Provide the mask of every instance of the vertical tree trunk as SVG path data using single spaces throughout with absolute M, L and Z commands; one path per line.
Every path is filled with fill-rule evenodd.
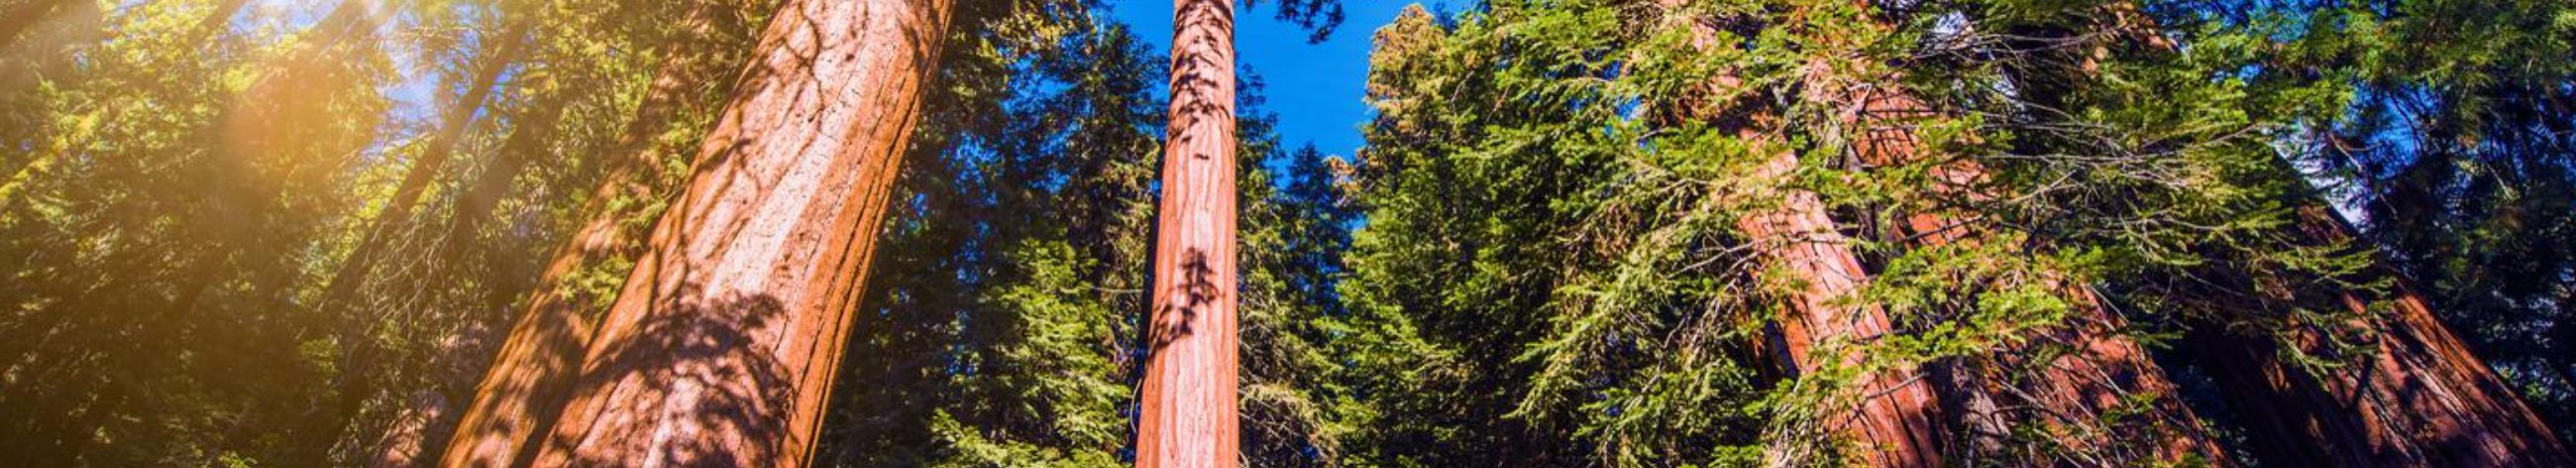
M 1782 277 L 1765 277 L 1766 282 L 1783 282 L 1801 285 L 1787 304 L 1793 316 L 1781 321 L 1781 333 L 1788 354 L 1797 370 L 1803 373 L 1828 365 L 1820 359 L 1833 359 L 1833 366 L 1858 366 L 1869 357 L 1848 351 L 1831 356 L 1810 355 L 1817 346 L 1840 342 L 1859 343 L 1877 339 L 1894 331 L 1884 310 L 1874 305 L 1851 303 L 1867 275 L 1850 249 L 1850 241 L 1836 230 L 1821 201 L 1812 193 L 1793 189 L 1783 194 L 1779 206 L 1736 222 L 1765 261 L 1764 272 L 1779 272 Z M 1932 412 L 1939 406 L 1932 391 L 1920 381 L 1918 369 L 1871 375 L 1855 392 L 1861 400 L 1849 413 L 1826 411 L 1828 427 L 1851 437 L 1864 448 L 1862 462 L 1875 467 L 1929 467 L 1941 464 Z M 1755 178 L 1786 178 L 1798 162 L 1794 154 L 1785 151 L 1761 168 Z
M 1778 205 L 1735 221 L 1762 260 L 1763 282 L 1796 285 L 1785 304 L 1791 315 L 1780 320 L 1780 336 L 1793 369 L 1802 374 L 1827 366 L 1858 366 L 1868 357 L 1848 351 L 1831 356 L 1811 356 L 1819 345 L 1873 341 L 1894 331 L 1885 310 L 1872 304 L 1856 304 L 1851 300 L 1868 277 L 1816 193 L 1789 188 L 1778 192 Z M 1877 467 L 1933 467 L 1941 464 L 1934 412 L 1939 406 L 1931 387 L 1924 385 L 1917 369 L 1868 376 L 1853 392 L 1857 407 L 1821 412 L 1827 428 L 1861 446 L 1861 463 Z M 1798 155 L 1781 149 L 1775 157 L 1756 169 L 1755 179 L 1785 180 L 1797 167 Z M 1769 118 L 1753 118 L 1735 125 L 1738 138 L 1767 145 L 1778 145 L 1777 129 L 1755 128 Z M 1701 18 L 1679 17 L 1691 29 L 1694 48 L 1714 48 L 1718 29 Z M 1729 103 L 1685 103 L 1682 118 L 1719 120 Z M 1742 85 L 1732 76 L 1720 76 L 1708 85 L 1713 94 Z M 1803 457 L 1775 450 L 1769 455 L 1775 465 Z M 1666 10 L 1682 8 L 1684 0 L 1660 0 Z
M 1141 468 L 1228 468 L 1237 466 L 1239 447 L 1237 384 L 1237 282 L 1235 157 L 1236 135 L 1232 0 L 1176 0 L 1172 62 L 1172 101 L 1163 168 L 1153 272 L 1152 305 L 1147 330 L 1148 356 L 1143 375 L 1136 464 Z
M 456 102 L 450 104 L 426 142 L 422 154 L 414 159 L 396 190 L 366 227 L 364 235 L 326 284 L 323 293 L 313 307 L 328 312 L 340 306 L 345 297 L 356 292 L 401 229 L 410 224 L 410 217 L 431 183 L 442 172 L 466 130 L 478 122 L 483 106 L 502 74 L 515 60 L 527 40 L 524 33 L 530 21 L 518 18 L 485 43 L 492 47 L 472 59 L 479 61 Z M 340 311 L 341 373 L 333 377 L 337 399 L 314 422 L 332 426 L 318 431 L 312 436 L 330 443 L 355 442 L 362 451 L 370 442 L 346 440 L 354 419 L 376 392 L 380 376 L 374 375 L 385 358 L 371 341 L 377 316 L 352 310 Z
M 740 90 L 703 146 L 688 188 L 655 227 L 650 246 L 600 325 L 560 409 L 535 407 L 547 429 L 504 427 L 508 440 L 489 440 L 482 424 L 460 426 L 451 466 L 528 454 L 513 463 L 540 466 L 802 466 L 808 459 L 851 316 L 855 311 L 902 151 L 910 138 L 953 11 L 946 0 L 789 0 L 765 32 Z M 492 411 L 487 393 L 471 411 Z M 513 374 L 496 366 L 494 376 Z
M 703 58 L 693 48 L 707 45 L 691 41 L 663 49 L 664 61 L 610 154 L 617 155 L 579 211 L 590 218 L 569 236 L 537 281 L 529 301 L 515 318 L 495 357 L 488 363 L 466 410 L 435 460 L 443 466 L 490 466 L 506 464 L 533 454 L 532 436 L 550 431 L 551 425 L 578 374 L 578 362 L 594 338 L 597 305 L 612 299 L 590 294 L 579 285 L 585 269 L 611 262 L 635 260 L 647 246 L 642 236 L 631 235 L 620 227 L 622 220 L 639 213 L 611 208 L 620 200 L 657 198 L 649 171 L 661 164 L 653 139 L 672 126 L 690 100 L 687 88 L 722 77 L 726 61 Z M 702 1 L 681 19 L 701 37 L 716 14 Z
M 487 359 L 500 325 L 480 313 L 464 318 L 457 332 L 441 338 L 433 355 L 427 356 L 430 386 L 413 390 L 402 402 L 404 406 L 369 447 L 371 466 L 390 468 L 421 465 L 427 449 L 449 433 L 456 416 L 450 395 L 459 394 L 457 386 L 474 386 L 481 370 L 471 368 Z M 514 119 L 512 130 L 493 160 L 456 198 L 448 231 L 440 241 L 433 278 L 449 278 L 469 261 L 468 251 L 475 247 L 484 220 L 493 216 L 496 207 L 534 156 L 538 156 L 551 138 L 566 97 L 564 90 L 541 90 L 539 97 Z M 513 285 L 485 284 L 488 296 L 514 295 L 520 290 Z M 508 299 L 491 297 L 492 304 L 504 308 Z M 534 294 L 545 295 L 552 292 L 541 290 Z

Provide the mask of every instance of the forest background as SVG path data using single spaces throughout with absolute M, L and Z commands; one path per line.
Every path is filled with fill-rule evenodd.
M 1890 373 L 1920 374 L 1943 389 L 1942 456 L 1985 465 L 2447 463 L 2489 452 L 2458 440 L 2511 440 L 2540 467 L 2576 438 L 2576 111 L 2576 5 L 2543 0 L 2158 1 L 1968 0 L 1914 2 L 1500 0 L 1417 6 L 1296 1 L 1247 3 L 1241 123 L 1243 456 L 1253 466 L 1733 466 L 1869 459 L 1830 419 Z M 168 1 L 0 0 L 0 336 L 0 458 L 34 466 L 351 466 L 435 462 L 521 311 L 540 299 L 604 309 L 636 262 L 631 248 L 560 261 L 569 244 L 644 236 L 680 189 L 775 3 L 761 0 L 638 2 L 603 0 Z M 1128 463 L 1167 81 L 1162 27 L 1128 26 L 1169 12 L 1084 0 L 959 2 L 879 242 L 815 455 L 826 466 L 1119 466 Z M 1769 264 L 1762 217 L 1799 200 L 1814 204 L 1867 279 L 1827 298 Z M 1798 310 L 1857 305 L 1883 313 L 1888 334 L 1816 345 L 1867 360 L 1813 362 L 1782 337 Z M 2097 357 L 2105 348 L 2138 352 L 2101 368 L 2148 369 L 2108 397 L 2049 394 L 2057 356 Z M 2483 376 L 2501 403 L 2456 417 L 2387 396 Z M 2474 356 L 2418 359 L 2407 343 L 2456 337 Z M 1350 72 L 1325 86 L 1281 77 Z M 2415 300 L 2438 322 L 2409 321 Z

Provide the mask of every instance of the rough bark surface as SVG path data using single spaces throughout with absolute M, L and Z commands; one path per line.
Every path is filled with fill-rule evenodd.
M 2059 292 L 2072 310 L 2062 326 L 2048 328 L 2029 342 L 2062 344 L 2071 348 L 2069 353 L 2048 356 L 2044 363 L 2031 358 L 2031 345 L 2007 346 L 1992 356 L 2005 368 L 2031 368 L 2035 372 L 2016 382 L 1988 379 L 1965 382 L 1982 388 L 1944 389 L 1944 393 L 1973 390 L 1992 394 L 2020 394 L 2054 433 L 2067 435 L 2061 442 L 2083 451 L 2105 451 L 2121 444 L 2144 442 L 2156 461 L 2175 463 L 2202 462 L 2224 467 L 2233 465 L 2203 428 L 2200 418 L 2178 399 L 2178 388 L 2137 343 L 2120 334 L 2125 322 L 2086 286 L 2065 284 L 2060 272 L 2042 271 L 2003 280 L 2002 288 L 2035 285 Z M 1933 110 L 1900 89 L 1871 85 L 1842 90 L 1838 108 L 1854 110 L 1840 119 L 1850 124 L 1858 138 L 1849 144 L 1863 162 L 1879 167 L 1919 162 L 1923 143 L 1905 121 L 1928 116 Z M 1898 231 L 1919 246 L 1974 245 L 1983 241 L 1982 229 L 1950 212 L 1928 210 L 1909 214 Z M 1972 159 L 1944 160 L 1930 171 L 1934 193 L 1968 201 L 1984 200 L 1985 168 Z M 2128 421 L 2104 421 L 2105 415 L 2132 410 L 2128 399 L 2140 393 L 2154 398 Z M 1969 427 L 2007 427 L 2008 421 L 1966 421 Z M 1981 416 L 1969 411 L 1954 411 L 1952 416 L 1969 420 Z
M 2364 318 L 2341 327 L 2367 349 L 2346 367 L 2311 371 L 2284 359 L 2280 345 L 2298 346 L 2312 354 L 2332 356 L 2323 343 L 2330 338 L 2315 324 L 2307 324 L 2292 344 L 2267 337 L 2238 337 L 2219 330 L 2195 330 L 2188 339 L 2194 349 L 2182 353 L 2215 373 L 2223 395 L 2249 433 L 2249 448 L 2266 463 L 2356 467 L 2387 466 L 2528 467 L 2576 466 L 2576 458 L 2494 372 L 2445 326 L 2401 274 L 2389 270 L 2383 258 L 2372 273 L 2391 279 L 2392 287 L 2384 295 L 2349 289 L 2332 290 L 2324 300 Z M 2105 4 L 2106 27 L 2127 43 L 2157 53 L 2174 53 L 2178 47 L 2155 32 L 2154 20 L 2129 1 Z M 2312 200 L 2296 209 L 2298 235 L 2311 244 L 2360 243 L 2352 227 L 2320 201 Z M 2250 287 L 2254 293 L 2293 290 L 2276 284 Z M 2095 54 L 2107 53 L 2110 44 L 2101 44 Z
M 949 0 L 789 0 L 768 25 L 733 101 L 704 143 L 686 190 L 656 225 L 647 247 L 616 301 L 588 334 L 579 313 L 536 313 L 522 319 L 443 461 L 450 466 L 799 466 L 806 463 L 871 258 L 901 154 L 919 117 L 918 109 L 953 13 Z M 564 362 L 560 347 L 589 341 L 579 362 Z
M 2363 467 L 2436 466 L 2479 467 L 2544 467 L 2576 465 L 2550 429 L 2499 378 L 2435 317 L 2425 301 L 2400 279 L 2383 298 L 2351 290 L 2335 291 L 2327 301 L 2365 317 L 2344 328 L 2367 349 L 2346 367 L 2310 371 L 2284 358 L 2282 346 L 2297 346 L 2309 353 L 2336 357 L 2323 343 L 2327 332 L 2310 327 L 2288 344 L 2268 337 L 2242 337 L 2215 330 L 2195 331 L 2191 356 L 2218 378 L 2225 398 L 2249 433 L 2249 449 L 2268 463 Z M 2351 241 L 2350 228 L 2321 206 L 2307 206 L 2299 211 L 2302 234 L 2321 242 Z
M 1851 242 L 1836 227 L 1822 201 L 1812 192 L 1791 188 L 1770 195 L 1778 197 L 1774 205 L 1734 222 L 1761 259 L 1764 282 L 1795 286 L 1785 299 L 1789 315 L 1779 322 L 1781 343 L 1794 371 L 1804 374 L 1825 366 L 1851 367 L 1863 365 L 1867 356 L 1842 350 L 1831 356 L 1815 356 L 1817 346 L 1864 343 L 1892 333 L 1892 324 L 1883 308 L 1853 301 L 1868 276 L 1851 249 Z M 1860 446 L 1859 463 L 1877 467 L 1933 467 L 1941 464 L 1934 413 L 1940 404 L 1916 368 L 1872 375 L 1852 392 L 1858 395 L 1857 406 L 1846 411 L 1823 411 L 1827 428 Z M 1749 175 L 1758 180 L 1785 180 L 1799 164 L 1797 154 L 1783 149 Z M 1777 146 L 1776 128 L 1758 128 L 1771 117 L 1761 115 L 1731 123 L 1742 139 Z M 1718 28 L 1701 18 L 1678 18 L 1692 32 L 1693 47 L 1714 48 Z M 1727 103 L 1685 105 L 1681 118 L 1726 120 Z M 1708 84 L 1713 93 L 1742 85 L 1730 76 L 1720 76 Z M 1658 0 L 1661 7 L 1675 12 L 1685 6 L 1685 0 Z M 1796 457 L 1776 451 L 1770 455 L 1775 464 Z
M 1171 119 L 1165 148 L 1153 270 L 1148 356 L 1142 381 L 1137 456 L 1139 468 L 1229 468 L 1237 466 L 1240 447 L 1238 422 L 1236 197 L 1235 180 L 1236 132 L 1232 1 L 1228 0 L 1176 0 L 1173 48 Z
M 1800 285 L 1788 302 L 1792 316 L 1781 322 L 1781 333 L 1786 350 L 1797 370 L 1807 373 L 1827 364 L 1821 360 L 1832 359 L 1835 366 L 1858 367 L 1868 357 L 1851 351 L 1827 356 L 1814 355 L 1816 347 L 1837 343 L 1861 343 L 1893 333 L 1892 324 L 1883 308 L 1853 301 L 1867 275 L 1850 249 L 1850 240 L 1836 230 L 1821 201 L 1812 192 L 1786 190 L 1777 206 L 1736 222 L 1765 261 L 1764 271 L 1783 277 L 1766 280 Z M 1917 378 L 1919 371 L 1909 369 L 1872 376 L 1856 390 L 1859 406 L 1846 416 L 1828 411 L 1827 427 L 1853 437 L 1862 448 L 1862 462 L 1876 467 L 1927 467 L 1940 465 L 1933 411 L 1939 406 L 1930 387 Z M 1786 178 L 1798 162 L 1794 154 L 1784 152 L 1760 168 L 1755 178 Z
M 688 101 L 688 89 L 719 78 L 732 66 L 682 50 L 664 50 L 666 57 L 611 154 L 618 154 L 579 211 L 589 217 L 550 258 L 528 303 L 523 307 L 476 386 L 469 407 L 436 459 L 450 466 L 490 466 L 508 462 L 539 428 L 539 421 L 550 421 L 565 398 L 579 359 L 592 341 L 597 309 L 591 305 L 609 300 L 578 287 L 580 272 L 590 266 L 636 259 L 646 247 L 643 236 L 631 235 L 619 226 L 631 211 L 612 209 L 619 201 L 653 198 L 658 191 L 648 172 L 662 163 L 652 140 L 672 125 Z M 712 5 L 700 2 L 684 19 L 703 37 L 707 21 L 721 17 L 708 10 Z

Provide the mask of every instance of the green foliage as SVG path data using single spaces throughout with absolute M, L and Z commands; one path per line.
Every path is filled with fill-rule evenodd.
M 2542 0 L 2161 1 L 1492 0 L 1440 15 L 1416 7 L 1375 31 L 1363 152 L 1347 160 L 1281 144 L 1252 77 L 1240 102 L 1244 456 L 1251 466 L 1737 466 L 1848 464 L 1859 447 L 1831 428 L 1874 375 L 1910 373 L 1993 411 L 1941 422 L 1957 465 L 2145 465 L 2169 462 L 2122 435 L 2144 433 L 2175 394 L 2123 393 L 2093 414 L 2055 414 L 2035 395 L 2055 358 L 2093 352 L 2065 336 L 2092 323 L 2148 347 L 2232 451 L 2247 409 L 2212 406 L 2200 356 L 2168 341 L 2209 336 L 2267 344 L 2310 374 L 2347 372 L 2375 343 L 2354 325 L 2414 289 L 2567 439 L 2576 444 L 2576 127 L 2576 5 Z M 645 237 L 686 176 L 772 3 L 501 0 L 342 2 L 0 0 L 0 12 L 36 12 L 0 22 L 0 458 L 36 466 L 349 466 L 409 443 L 437 446 L 456 415 L 421 409 L 468 399 L 514 313 L 542 294 L 604 309 L 636 263 L 622 251 L 567 257 L 569 236 L 598 221 L 630 240 Z M 1116 466 L 1128 462 L 1165 105 L 1166 59 L 1087 0 L 962 2 L 901 179 L 823 434 L 820 464 L 840 466 Z M 1812 196 L 1868 277 L 1833 304 L 1885 312 L 1894 334 L 1817 342 L 1798 371 L 1778 336 L 1808 273 L 1764 261 L 1765 241 L 1742 222 Z M 1335 1 L 1285 0 L 1264 7 L 1322 37 L 1343 20 Z M 326 297 L 337 272 L 362 252 L 386 259 L 358 272 L 348 297 Z M 1959 242 L 1928 242 L 1915 224 L 1927 212 L 1958 223 Z M 413 170 L 430 182 L 407 218 L 389 200 Z M 2363 235 L 2345 240 L 2307 228 L 2340 210 Z M 455 131 L 452 161 L 432 172 L 424 161 L 441 130 Z M 556 284 L 536 284 L 556 258 L 576 258 Z M 383 252 L 355 251 L 379 227 L 392 235 Z M 1885 95 L 1906 95 L 1918 109 L 1880 109 Z M 474 117 L 448 130 L 437 116 L 458 109 Z
M 1377 111 L 1357 184 L 1369 224 L 1357 234 L 1344 294 L 1353 318 L 1337 321 L 1351 387 L 1354 463 L 1400 465 L 1721 464 L 1836 450 L 1796 449 L 1867 375 L 1924 368 L 1965 388 L 2029 386 L 2045 357 L 2074 349 L 2048 338 L 2085 322 L 2065 285 L 2102 295 L 2142 329 L 2113 332 L 2154 345 L 2175 327 L 2219 328 L 2275 340 L 2360 340 L 2335 327 L 2363 314 L 2321 299 L 2350 290 L 2381 296 L 2393 290 L 2367 249 L 2302 232 L 2301 213 L 2321 203 L 2299 146 L 2320 122 L 2306 117 L 2352 102 L 2351 82 L 2271 80 L 2274 62 L 2323 53 L 2285 46 L 2279 17 L 2225 22 L 2223 7 L 2152 4 L 2162 28 L 2112 2 L 1935 2 L 1891 12 L 1840 2 L 1688 2 L 1675 7 L 1571 0 L 1494 2 L 1446 19 L 1416 9 L 1379 30 L 1369 90 Z M 1886 310 L 1899 333 L 1867 342 L 1828 342 L 1812 355 L 1855 352 L 1869 359 L 1789 376 L 1772 369 L 1765 336 L 1794 274 L 1760 266 L 1736 220 L 1772 209 L 1792 192 L 1815 193 L 1844 228 L 1871 278 L 1844 302 Z M 2115 441 L 2152 395 L 2132 395 L 2098 415 L 2004 414 L 1998 431 L 2002 445 L 1952 455 L 2015 464 L 2142 462 L 2145 447 L 2069 442 L 2083 436 Z M 1948 213 L 1976 242 L 1924 247 L 1902 230 L 1919 213 Z M 1926 112 L 1875 117 L 1854 94 L 1888 89 L 1914 96 Z M 2360 355 L 2352 347 L 2289 347 L 2290 358 L 2324 372 Z M 1798 156 L 1794 169 L 1769 177 L 1759 167 L 1781 151 Z M 1873 160 L 1895 143 L 1910 159 Z M 1973 179 L 1956 178 L 1960 163 L 1982 168 Z M 2338 14 L 2337 8 L 2286 7 L 2275 10 Z M 2498 29 L 2549 30 L 2529 23 Z
M 964 33 L 942 65 L 943 92 L 933 97 L 896 192 L 899 203 L 884 235 L 833 416 L 827 422 L 823 460 L 842 466 L 1123 466 L 1132 435 L 1133 392 L 1154 218 L 1152 197 L 1167 103 L 1153 93 L 1165 83 L 1167 61 L 1121 25 L 1102 23 L 1087 10 L 1067 10 L 1037 21 L 1053 34 L 1019 34 L 1003 30 Z M 1264 116 L 1257 78 L 1243 84 L 1241 204 L 1244 436 L 1246 457 L 1258 466 L 1321 466 L 1334 464 L 1337 428 L 1329 418 L 1325 370 L 1332 365 L 1311 322 L 1335 304 L 1329 290 L 1348 218 L 1337 214 L 1329 177 L 1305 173 L 1274 184 L 1266 167 L 1320 168 L 1325 158 L 1310 149 L 1293 153 L 1281 149 Z
M 2388 0 L 2337 4 L 2311 11 L 2240 11 L 2277 25 L 2267 72 L 2253 78 L 2265 91 L 2296 99 L 2323 89 L 2339 93 L 2296 115 L 2306 127 L 2297 150 L 2327 195 L 2350 207 L 2366 238 L 2429 298 L 2433 308 L 2550 420 L 2563 440 L 2576 442 L 2569 425 L 2576 420 L 2576 349 L 2570 295 L 2576 288 L 2576 210 L 2569 205 L 2576 196 L 2576 139 L 2571 139 L 2576 91 L 2567 85 L 2576 67 L 2563 58 L 2576 51 L 2576 7 L 2559 2 L 2472 2 Z

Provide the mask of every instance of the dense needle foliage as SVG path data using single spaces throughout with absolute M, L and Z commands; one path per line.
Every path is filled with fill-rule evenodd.
M 1281 137 L 1261 97 L 1258 69 L 1241 81 L 1242 451 L 1248 466 L 1808 466 L 1860 461 L 1866 447 L 1836 428 L 1876 375 L 1913 375 L 1942 390 L 1942 456 L 1973 466 L 2189 465 L 2223 461 L 2166 455 L 2144 434 L 2201 433 L 2238 465 L 2287 466 L 2253 422 L 2279 409 L 2231 405 L 2228 360 L 2256 355 L 2317 377 L 2361 372 L 2395 303 L 2416 294 L 2568 445 L 2576 438 L 2576 113 L 2576 3 L 2539 0 L 1936 0 L 1496 0 L 1417 6 L 1394 18 L 1346 18 L 1335 0 L 1277 0 L 1240 7 L 1327 35 L 1369 34 L 1365 150 L 1335 157 Z M 31 466 L 350 466 L 434 458 L 524 304 L 544 294 L 605 308 L 634 265 L 633 249 L 588 252 L 568 243 L 594 225 L 628 240 L 646 235 L 679 188 L 775 2 L 570 0 L 180 1 L 0 0 L 0 460 Z M 829 466 L 1120 466 L 1131 462 L 1169 59 L 1092 0 L 961 1 L 899 181 L 822 433 L 817 463 Z M 1885 314 L 1890 334 L 1791 344 L 1783 332 L 1810 275 L 1765 259 L 1784 244 L 1847 250 L 1867 276 L 1832 303 Z M 2134 343 L 2168 386 L 2128 387 L 2098 404 L 2072 405 L 2050 392 L 2053 357 L 2098 354 L 2097 342 Z M 1833 229 L 1785 239 L 1744 222 L 1812 197 Z M 575 259 L 558 284 L 539 280 L 563 258 Z

